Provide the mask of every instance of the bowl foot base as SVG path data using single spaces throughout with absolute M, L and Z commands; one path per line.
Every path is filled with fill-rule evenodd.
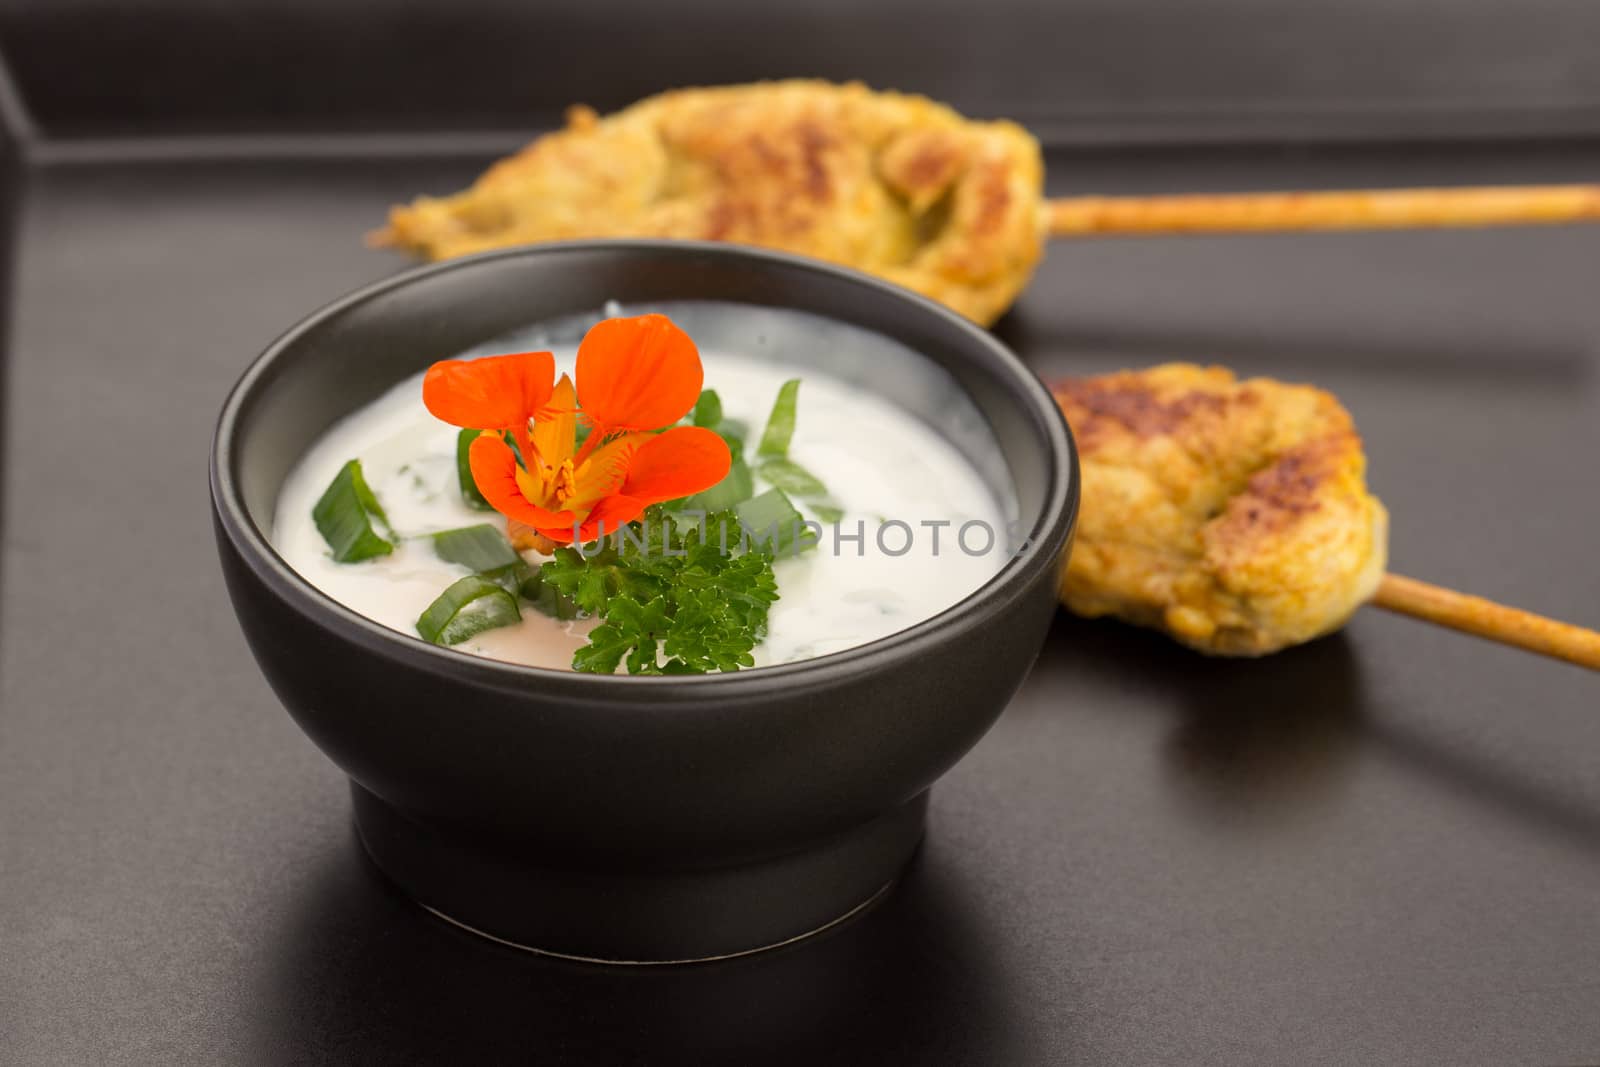
M 538 858 L 452 836 L 397 810 L 359 786 L 351 784 L 356 823 L 363 845 L 379 867 L 421 906 L 463 929 L 511 946 L 543 954 L 603 963 L 650 964 L 701 962 L 776 948 L 826 930 L 868 909 L 885 894 L 920 842 L 925 825 L 926 793 L 872 821 L 794 852 L 746 864 L 709 869 L 622 873 L 560 869 L 541 865 Z

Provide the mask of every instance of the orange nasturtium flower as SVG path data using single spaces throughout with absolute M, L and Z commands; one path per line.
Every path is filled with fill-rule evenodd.
M 436 363 L 424 376 L 423 397 L 429 412 L 452 425 L 488 431 L 474 439 L 468 456 L 474 481 L 487 501 L 514 524 L 525 524 L 556 543 L 586 542 L 639 518 L 649 505 L 697 493 L 720 482 L 730 470 L 731 456 L 723 438 L 704 428 L 672 426 L 696 404 L 704 374 L 695 343 L 664 315 L 602 320 L 583 337 L 576 360 L 576 386 L 566 374 L 555 382 L 554 357 L 545 351 Z M 576 431 L 580 418 L 591 427 L 583 447 L 576 447 Z M 501 431 L 510 433 L 515 451 L 502 438 Z

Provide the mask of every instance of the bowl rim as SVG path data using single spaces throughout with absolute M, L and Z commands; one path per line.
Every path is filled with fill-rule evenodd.
M 413 267 L 355 289 L 309 313 L 272 341 L 245 369 L 224 400 L 213 434 L 208 470 L 213 517 L 241 559 L 264 585 L 302 616 L 380 656 L 494 688 L 527 691 L 531 682 L 549 696 L 603 699 L 619 686 L 658 698 L 752 696 L 768 689 L 871 670 L 887 661 L 926 654 L 951 630 L 998 611 L 1018 596 L 1065 551 L 1075 524 L 1080 495 L 1078 454 L 1071 431 L 1049 391 L 1017 355 L 985 329 L 930 298 L 853 268 L 772 249 L 708 241 L 620 238 L 548 242 L 497 249 Z M 686 255 L 741 259 L 843 280 L 938 318 L 987 353 L 1036 408 L 1048 443 L 1045 498 L 1023 546 L 977 589 L 947 608 L 904 629 L 855 647 L 788 663 L 698 675 L 602 675 L 502 661 L 430 643 L 377 622 L 334 599 L 304 578 L 280 555 L 244 505 L 234 465 L 239 462 L 236 438 L 249 401 L 302 339 L 353 307 L 442 274 L 494 260 L 532 257 L 551 258 L 598 251 L 617 254 Z

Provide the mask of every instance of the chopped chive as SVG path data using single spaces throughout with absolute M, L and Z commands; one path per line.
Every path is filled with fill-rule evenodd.
M 475 429 L 462 429 L 458 435 L 456 449 L 456 462 L 460 494 L 463 501 L 470 509 L 488 511 L 493 509 L 478 489 L 471 471 L 469 455 L 471 443 L 484 431 Z
M 416 623 L 417 632 L 427 641 L 440 645 L 454 645 L 487 630 L 513 624 L 521 619 L 516 597 L 500 585 L 479 575 L 471 575 L 458 580 L 450 586 L 425 610 Z
M 781 386 L 758 448 L 758 455 L 765 457 L 786 457 L 795 426 L 797 401 L 800 379 L 790 379 Z
M 775 555 L 794 554 L 814 546 L 817 541 L 817 534 L 807 527 L 805 521 L 790 499 L 781 489 L 774 488 L 737 505 L 735 511 L 743 531 L 755 544 L 768 546 Z
M 751 471 L 742 457 L 735 453 L 728 475 L 714 486 L 686 499 L 684 503 L 685 507 L 711 513 L 730 509 L 754 496 L 754 481 Z
M 500 529 L 487 523 L 447 530 L 431 535 L 436 554 L 444 561 L 458 564 L 478 573 L 494 571 L 511 566 L 522 560 Z
M 333 558 L 339 562 L 356 562 L 392 553 L 395 545 L 375 531 L 371 520 L 375 516 L 387 529 L 388 521 L 383 509 L 364 478 L 359 460 L 351 460 L 342 467 L 313 509 L 313 518 L 320 532 L 332 550 Z

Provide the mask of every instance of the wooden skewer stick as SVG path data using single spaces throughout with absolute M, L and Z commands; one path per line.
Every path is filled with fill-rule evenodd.
M 1376 606 L 1495 641 L 1600 671 L 1600 632 L 1555 620 L 1400 575 L 1385 574 L 1372 602 Z
M 1600 219 L 1600 185 L 1552 185 L 1234 194 L 1192 194 L 1143 197 L 1076 197 L 1047 202 L 1048 231 L 1052 236 L 1403 228 L 1550 224 Z

